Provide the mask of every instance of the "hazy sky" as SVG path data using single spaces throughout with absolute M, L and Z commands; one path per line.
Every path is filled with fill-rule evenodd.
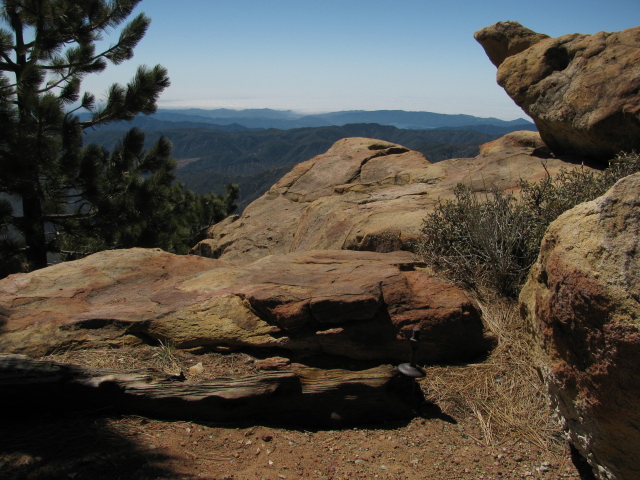
M 535 31 L 553 36 L 575 33 L 592 33 L 625 29 L 640 25 L 640 0 L 350 0 L 143 0 L 138 9 L 153 19 L 149 31 L 137 48 L 133 59 L 118 67 L 111 66 L 100 76 L 88 77 L 82 85 L 100 97 L 111 82 L 127 83 L 138 64 L 160 64 L 168 68 L 172 84 L 163 94 L 159 102 L 160 108 L 183 107 L 218 108 L 269 108 L 313 112 L 391 109 L 467 114 L 508 119 L 523 117 L 523 113 L 495 82 L 495 69 L 473 37 L 475 31 L 499 21 L 514 20 Z

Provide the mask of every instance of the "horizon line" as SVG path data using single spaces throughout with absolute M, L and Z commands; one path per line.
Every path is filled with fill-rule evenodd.
M 166 106 L 159 103 L 158 110 L 200 110 L 205 111 L 226 110 L 238 112 L 249 110 L 266 110 L 278 112 L 286 112 L 304 115 L 320 115 L 330 113 L 353 112 L 368 112 L 393 111 L 409 113 L 430 113 L 439 115 L 454 116 L 465 116 L 488 119 L 496 119 L 504 121 L 525 120 L 531 123 L 535 123 L 529 118 L 526 113 L 522 111 L 522 116 L 508 119 L 492 116 L 482 116 L 465 113 L 448 113 L 436 112 L 428 110 L 411 110 L 383 108 L 370 110 L 364 109 L 333 110 L 311 111 L 311 110 L 287 108 L 255 107 L 243 108 L 218 106 L 218 107 L 184 106 Z

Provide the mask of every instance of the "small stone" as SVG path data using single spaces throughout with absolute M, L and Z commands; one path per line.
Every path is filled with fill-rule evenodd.
M 291 361 L 289 359 L 282 357 L 273 357 L 262 360 L 256 361 L 254 366 L 259 370 L 269 371 L 276 370 L 281 370 L 285 369 L 290 368 Z
M 189 367 L 189 373 L 194 376 L 195 376 L 199 375 L 203 373 L 204 369 L 202 362 L 200 362 L 195 365 Z

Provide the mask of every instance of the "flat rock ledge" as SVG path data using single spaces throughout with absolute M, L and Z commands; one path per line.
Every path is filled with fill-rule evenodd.
M 109 345 L 118 346 L 130 341 L 171 342 L 178 348 L 199 350 L 240 349 L 266 349 L 275 354 L 282 352 L 302 358 L 317 355 L 398 364 L 409 360 L 408 340 L 413 329 L 421 329 L 422 337 L 419 359 L 421 363 L 472 360 L 486 353 L 492 344 L 490 336 L 485 332 L 478 307 L 463 290 L 430 275 L 418 266 L 409 252 L 380 253 L 347 251 L 313 251 L 269 256 L 244 266 L 230 265 L 224 261 L 196 256 L 177 256 L 158 250 L 131 249 L 101 252 L 77 261 L 63 263 L 27 274 L 13 275 L 0 281 L 0 351 L 38 356 L 60 349 Z

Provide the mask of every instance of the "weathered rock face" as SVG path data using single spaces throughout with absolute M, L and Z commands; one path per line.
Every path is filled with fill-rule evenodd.
M 532 325 L 540 351 L 541 364 L 551 396 L 572 442 L 591 463 L 599 479 L 640 479 L 640 462 L 637 454 L 640 449 L 640 310 L 640 200 L 640 174 L 635 174 L 620 181 L 599 199 L 580 205 L 564 214 L 550 226 L 544 239 L 539 257 L 520 296 L 522 314 Z
M 517 190 L 520 179 L 536 181 L 546 176 L 545 167 L 553 175 L 563 166 L 572 165 L 557 159 L 548 158 L 548 152 L 535 132 L 515 132 L 481 147 L 481 153 L 477 158 L 453 159 L 431 164 L 418 152 L 375 139 L 353 138 L 340 140 L 326 153 L 298 165 L 260 198 L 248 206 L 242 215 L 229 218 L 209 229 L 208 238 L 194 248 L 193 253 L 236 263 L 245 263 L 272 254 L 326 249 L 330 250 L 355 249 L 385 252 L 409 248 L 412 240 L 420 233 L 424 219 L 440 201 L 453 197 L 454 187 L 459 183 L 467 184 L 476 190 L 501 189 Z
M 593 35 L 573 34 L 552 38 L 531 31 L 514 22 L 501 22 L 474 33 L 475 37 L 484 48 L 491 61 L 498 67 L 497 80 L 510 96 L 534 121 L 546 145 L 557 155 L 571 155 L 604 161 L 622 151 L 640 150 L 640 27 L 613 33 L 600 32 Z
M 487 55 L 493 64 L 498 67 L 503 63 L 506 58 L 521 52 L 544 39 L 551 38 L 547 35 L 537 33 L 520 25 L 518 22 L 498 22 L 498 23 L 480 30 L 474 34 L 475 39 L 482 45 Z
M 56 349 L 80 345 L 121 344 L 136 335 L 143 338 L 169 340 L 179 348 L 218 347 L 241 347 L 288 350 L 302 355 L 327 354 L 362 360 L 403 362 L 408 360 L 408 338 L 413 328 L 422 330 L 421 362 L 468 360 L 483 354 L 490 347 L 476 306 L 463 291 L 414 268 L 412 255 L 406 252 L 387 254 L 346 251 L 318 251 L 269 256 L 245 266 L 233 266 L 222 261 L 194 256 L 175 256 L 159 250 L 132 249 L 99 253 L 78 261 L 64 263 L 27 274 L 14 275 L 0 281 L 0 310 L 2 314 L 0 351 L 40 355 Z

